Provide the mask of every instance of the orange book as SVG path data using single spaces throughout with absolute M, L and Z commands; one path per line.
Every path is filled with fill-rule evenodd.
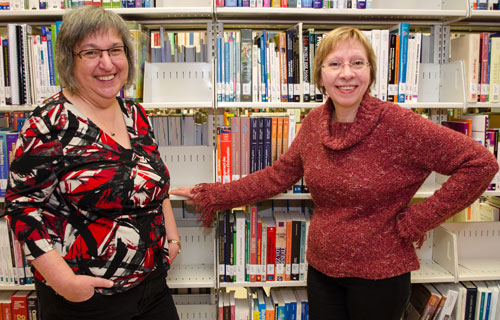
M 286 218 L 286 250 L 285 271 L 285 281 L 291 281 L 291 274 L 292 254 L 292 249 L 291 251 L 292 245 L 293 223 L 291 218 L 288 215 Z
M 283 117 L 278 117 L 277 120 L 277 134 L 276 138 L 277 142 L 277 158 L 278 160 L 283 152 Z
M 276 117 L 272 117 L 271 130 L 271 163 L 277 160 L 277 128 L 278 118 Z
M 289 117 L 284 117 L 283 120 L 283 130 L 282 135 L 283 139 L 282 148 L 282 154 L 286 153 L 287 149 L 288 151 L 289 135 Z

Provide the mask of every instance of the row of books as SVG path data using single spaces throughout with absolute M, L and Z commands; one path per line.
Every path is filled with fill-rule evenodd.
M 228 118 L 226 126 L 217 127 L 216 139 L 217 151 L 217 173 L 216 178 L 218 182 L 229 182 L 240 178 L 269 166 L 288 150 L 288 147 L 291 143 L 300 127 L 300 113 L 295 115 L 293 109 L 288 112 L 271 113 L 263 112 L 259 112 L 251 113 L 250 116 L 233 116 Z
M 32 290 L 7 290 L 3 291 L 0 291 L 0 319 L 5 320 L 36 320 L 41 319 L 39 309 L 38 299 L 36 291 Z
M 206 31 L 170 32 L 165 31 L 163 26 L 159 26 L 159 30 L 150 30 L 151 50 L 151 63 L 174 62 L 210 62 L 207 53 L 207 46 Z
M 97 6 L 107 8 L 148 8 L 155 7 L 155 0 L 31 0 L 27 1 L 17 0 L 0 0 L 0 10 L 46 10 L 65 9 L 69 9 L 87 5 Z
M 484 320 L 494 320 L 500 318 L 500 304 L 499 299 L 500 285 L 500 281 L 463 281 L 458 283 L 413 284 L 410 302 L 405 313 L 404 320 L 433 319 L 441 320 L 448 319 L 465 320 L 469 319 Z
M 252 282 L 295 281 L 304 280 L 306 271 L 305 251 L 307 234 L 310 216 L 299 211 L 293 211 L 287 212 L 279 210 L 274 210 L 271 215 L 259 215 L 258 205 L 251 205 L 248 214 L 241 210 L 230 211 L 220 214 L 217 222 L 218 242 L 218 273 L 220 282 Z
M 499 10 L 499 1 L 497 0 L 471 0 L 470 3 L 472 7 L 473 10 Z
M 17 240 L 14 240 L 13 232 L 11 230 L 6 219 L 4 218 L 0 218 L 0 285 L 18 285 L 33 284 L 33 275 L 25 257 L 24 253 L 20 244 Z
M 151 116 L 150 118 L 152 123 L 154 135 L 159 146 L 184 146 L 209 145 L 209 124 L 213 123 L 213 115 L 208 115 L 203 119 L 199 119 L 194 115 L 188 115 L 174 114 L 176 115 L 160 116 Z
M 13 159 L 15 146 L 17 142 L 18 136 L 18 132 L 7 129 L 1 129 L 0 132 L 0 196 L 2 199 L 5 195 L 6 187 L 7 189 L 8 176 L 10 168 L 10 164 Z
M 219 296 L 218 311 L 218 319 L 223 320 L 242 320 L 253 319 L 266 320 L 270 319 L 287 320 L 305 320 L 309 319 L 307 291 L 304 287 L 298 288 L 271 288 L 269 295 L 263 288 L 251 288 L 248 293 L 248 297 L 244 298 L 235 298 L 235 291 L 224 292 L 220 292 Z
M 32 26 L 25 24 L 8 24 L 6 29 L 0 31 L 0 105 L 12 104 L 15 105 L 21 105 L 25 104 L 29 105 L 38 104 L 55 93 L 60 90 L 58 80 L 56 68 L 54 61 L 54 49 L 56 36 L 60 23 L 49 26 L 43 26 L 33 29 Z
M 430 119 L 440 124 L 470 137 L 488 149 L 497 159 L 500 164 L 500 157 L 499 153 L 500 143 L 500 115 L 491 113 L 489 114 L 465 114 L 456 118 L 448 117 L 446 111 L 440 110 L 441 111 L 433 110 Z M 487 189 L 491 191 L 500 190 L 500 174 L 497 173 Z
M 293 8 L 336 8 L 363 9 L 372 8 L 372 4 L 373 0 L 216 0 L 216 6 L 221 7 L 270 7 Z
M 464 61 L 466 82 L 466 102 L 500 102 L 500 33 L 481 32 L 483 33 L 470 33 L 461 35 L 451 39 L 451 61 L 461 60 Z
M 314 64 L 315 51 L 324 35 L 310 28 L 299 35 L 301 28 L 295 26 L 284 31 L 278 32 L 263 30 L 242 29 L 238 31 L 225 31 L 223 37 L 216 38 L 217 65 L 217 100 L 227 102 L 249 101 L 256 102 L 322 102 L 325 98 L 313 84 Z M 371 90 L 372 95 L 381 99 L 397 102 L 417 102 L 420 63 L 440 63 L 438 56 L 439 39 L 436 35 L 437 26 L 432 26 L 430 34 L 418 32 L 410 33 L 410 24 L 402 22 L 389 29 L 364 31 L 374 50 L 377 64 L 376 80 Z

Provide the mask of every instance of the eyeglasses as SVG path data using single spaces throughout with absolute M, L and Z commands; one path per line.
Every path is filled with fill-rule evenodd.
M 362 60 L 356 60 L 349 62 L 345 62 L 343 63 L 339 61 L 332 61 L 325 65 L 322 65 L 322 68 L 324 68 L 328 71 L 333 72 L 337 72 L 341 70 L 344 66 L 345 65 L 349 65 L 350 69 L 354 71 L 359 71 L 364 69 L 365 67 L 370 65 L 370 63 L 366 61 Z
M 111 60 L 116 60 L 120 59 L 124 57 L 127 51 L 125 46 L 116 46 L 118 47 L 114 47 L 107 49 L 92 49 L 82 50 L 78 52 L 73 54 L 83 60 L 90 61 L 95 61 L 99 58 L 101 58 L 104 51 L 108 52 L 108 54 Z

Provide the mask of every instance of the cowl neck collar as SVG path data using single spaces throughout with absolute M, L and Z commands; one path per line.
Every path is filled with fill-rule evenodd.
M 323 145 L 332 150 L 341 150 L 349 148 L 360 142 L 374 130 L 378 123 L 384 109 L 381 100 L 371 97 L 369 93 L 365 93 L 353 122 L 348 124 L 335 122 L 331 125 L 332 118 L 334 110 L 334 106 L 330 96 L 322 107 L 319 124 L 320 135 Z

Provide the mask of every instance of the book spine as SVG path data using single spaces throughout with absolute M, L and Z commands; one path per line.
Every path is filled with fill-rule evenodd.
M 252 29 L 243 29 L 240 31 L 241 35 L 241 89 L 242 87 L 241 101 L 248 102 L 252 101 Z

